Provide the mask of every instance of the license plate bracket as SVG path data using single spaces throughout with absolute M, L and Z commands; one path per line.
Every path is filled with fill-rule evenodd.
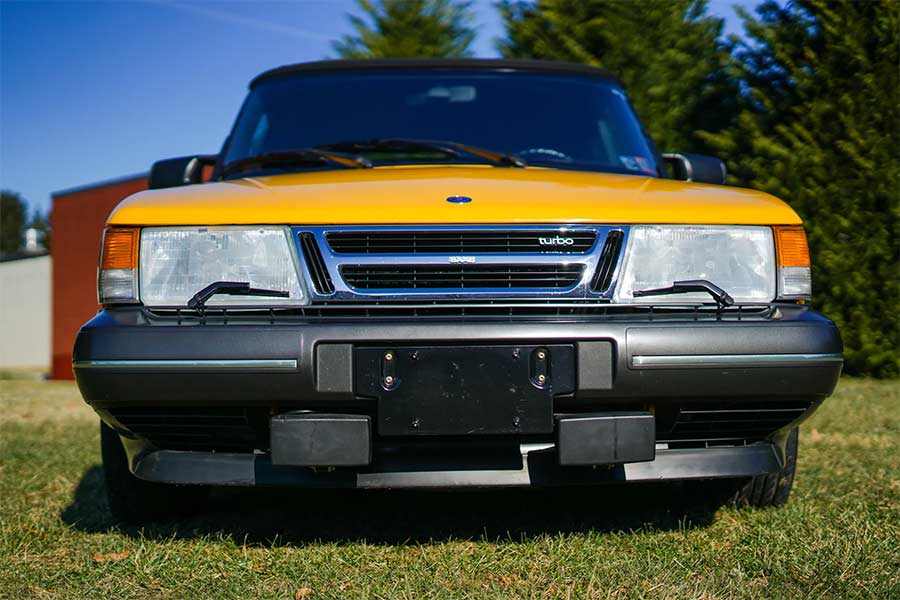
M 573 393 L 575 386 L 575 348 L 573 344 L 534 344 L 530 345 L 431 346 L 379 346 L 355 348 L 354 373 L 357 395 L 377 398 L 377 432 L 383 436 L 540 434 L 553 432 L 553 396 Z

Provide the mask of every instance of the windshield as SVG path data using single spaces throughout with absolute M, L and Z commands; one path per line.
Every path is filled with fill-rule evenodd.
M 239 116 L 225 151 L 224 164 L 271 153 L 307 148 L 348 148 L 376 164 L 447 163 L 482 163 L 486 160 L 469 154 L 455 155 L 407 146 L 398 149 L 388 145 L 366 143 L 379 140 L 440 140 L 478 147 L 516 157 L 530 165 L 652 175 L 658 175 L 656 159 L 621 88 L 613 82 L 596 77 L 527 72 L 406 70 L 401 72 L 361 71 L 285 76 L 262 81 L 252 89 Z M 306 165 L 269 165 L 266 170 L 284 171 L 310 167 Z

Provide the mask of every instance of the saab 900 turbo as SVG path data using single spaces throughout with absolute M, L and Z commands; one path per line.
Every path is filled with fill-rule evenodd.
M 842 343 L 834 323 L 810 309 L 810 257 L 800 217 L 782 201 L 762 192 L 725 186 L 725 167 L 718 158 L 657 151 L 614 76 L 592 67 L 559 63 L 487 60 L 324 61 L 278 68 L 258 76 L 220 153 L 163 160 L 152 166 L 148 189 L 124 200 L 107 219 L 99 271 L 100 312 L 81 329 L 74 347 L 74 368 L 82 394 L 102 419 L 102 452 L 111 509 L 120 519 L 139 520 L 197 504 L 212 485 L 374 488 L 438 488 L 709 480 L 731 481 L 736 501 L 762 507 L 786 502 L 797 458 L 797 424 L 833 392 L 842 367 Z

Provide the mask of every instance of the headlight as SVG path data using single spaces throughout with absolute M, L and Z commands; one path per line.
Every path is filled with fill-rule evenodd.
M 141 231 L 140 259 L 140 299 L 146 306 L 185 306 L 190 298 L 209 284 L 220 281 L 248 282 L 251 287 L 289 292 L 286 298 L 262 298 L 250 296 L 213 296 L 207 305 L 298 305 L 306 302 L 291 247 L 289 230 L 281 227 L 180 227 L 175 228 L 146 228 Z
M 633 297 L 635 291 L 672 286 L 675 281 L 701 279 L 706 280 L 720 287 L 733 297 L 737 304 L 768 303 L 776 297 L 776 262 L 772 229 L 768 227 L 742 226 L 631 226 L 623 271 L 616 288 L 615 301 L 622 303 L 682 304 L 711 302 L 711 297 L 703 293 L 689 293 L 667 296 Z

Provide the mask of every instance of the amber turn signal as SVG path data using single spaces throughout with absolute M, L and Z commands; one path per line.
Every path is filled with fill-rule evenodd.
M 776 240 L 776 246 L 779 267 L 810 267 L 810 256 L 806 234 L 803 228 L 799 226 L 791 226 L 789 227 L 778 227 L 774 228 Z
M 138 257 L 139 228 L 109 228 L 104 232 L 102 254 L 100 270 L 117 269 L 136 269 Z

